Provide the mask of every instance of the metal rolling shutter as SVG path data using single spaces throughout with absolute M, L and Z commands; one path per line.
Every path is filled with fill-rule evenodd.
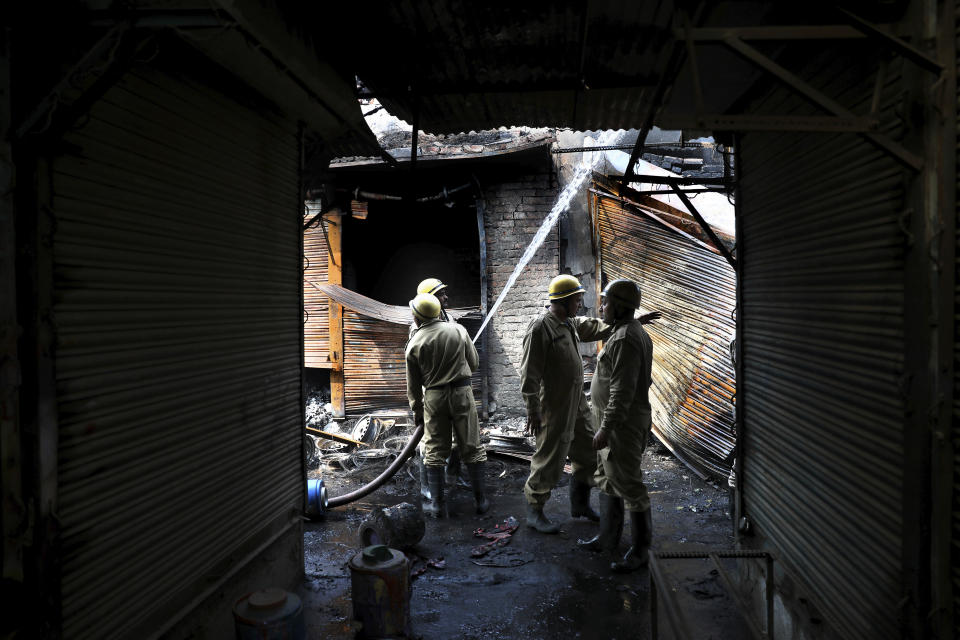
M 324 232 L 327 227 L 327 222 L 320 220 L 312 227 L 304 232 L 304 328 L 305 366 L 315 368 L 329 368 L 331 364 L 329 357 L 329 298 L 320 292 L 316 285 L 328 283 L 328 252 L 326 236 Z M 312 218 L 315 213 L 311 212 L 306 218 Z
M 372 411 L 409 408 L 406 387 L 405 347 L 408 340 L 409 324 L 396 324 L 382 320 L 345 308 L 343 317 L 344 327 L 344 377 L 346 414 L 357 415 Z M 476 404 L 479 410 L 483 367 L 482 363 L 471 379 Z M 479 321 L 473 318 L 461 318 L 459 322 L 464 325 L 472 337 L 479 327 Z M 483 363 L 485 355 L 478 346 L 478 355 Z
M 742 137 L 740 149 L 742 296 L 744 435 L 744 505 L 756 527 L 779 551 L 778 560 L 803 583 L 841 638 L 899 638 L 898 604 L 902 585 L 903 432 L 904 306 L 904 171 L 899 163 L 854 134 L 750 133 Z M 805 78 L 829 79 L 821 89 L 858 113 L 869 112 L 876 57 L 839 55 L 834 51 L 809 64 Z M 896 102 L 901 70 L 899 60 L 891 65 L 881 105 L 882 132 L 894 139 L 901 137 Z M 755 113 L 811 114 L 810 106 L 779 88 L 755 105 Z
M 952 444 L 954 455 L 954 467 L 952 521 L 951 565 L 953 580 L 953 620 L 955 637 L 960 638 L 960 322 L 954 320 L 954 364 L 953 368 L 954 382 Z M 955 299 L 958 304 L 955 310 L 955 317 L 960 319 L 960 134 L 955 138 L 956 150 L 955 167 L 957 171 L 955 186 L 957 211 L 957 236 L 955 240 L 958 249 L 955 255 Z M 955 36 L 954 45 L 956 76 L 960 79 L 960 0 L 955 5 Z M 957 85 L 955 132 L 960 132 L 960 81 Z
M 52 177 L 57 345 L 56 370 L 60 432 L 59 465 L 64 637 L 72 638 L 147 637 L 252 553 L 291 527 L 302 504 L 301 453 L 301 293 L 298 140 L 295 126 L 261 108 L 257 111 L 193 79 L 142 68 L 129 73 L 94 105 L 87 119 L 65 139 L 72 151 L 54 160 Z
M 724 478 L 729 474 L 734 446 L 734 420 L 731 399 L 735 391 L 734 373 L 730 355 L 730 344 L 736 334 L 732 315 L 736 300 L 736 274 L 724 258 L 701 244 L 613 198 L 601 197 L 596 202 L 596 216 L 599 229 L 601 268 L 607 279 L 629 278 L 641 284 L 644 310 L 662 310 L 664 319 L 646 327 L 654 344 L 654 361 L 651 392 L 654 433 L 687 464 L 700 473 Z

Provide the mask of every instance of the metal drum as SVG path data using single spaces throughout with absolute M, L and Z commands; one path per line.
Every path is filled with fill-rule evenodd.
M 361 546 L 382 545 L 397 549 L 407 549 L 417 544 L 423 537 L 425 533 L 425 525 L 422 510 L 412 504 L 404 502 L 389 508 L 374 508 L 369 515 L 361 524 L 359 530 Z
M 382 545 L 373 545 L 366 548 L 349 561 L 354 617 L 361 625 L 357 635 L 361 638 L 410 637 L 410 590 L 409 561 L 402 552 Z
M 306 640 L 306 634 L 302 605 L 298 596 L 278 588 L 271 588 L 245 595 L 237 602 L 233 610 L 237 640 Z
M 328 498 L 326 489 L 322 478 L 312 478 L 307 480 L 307 496 L 306 513 L 307 517 L 312 518 L 322 517 L 328 505 Z

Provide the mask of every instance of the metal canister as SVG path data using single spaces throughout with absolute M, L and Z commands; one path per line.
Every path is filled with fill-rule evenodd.
M 362 624 L 357 637 L 366 638 L 410 637 L 410 588 L 409 561 L 402 552 L 383 545 L 373 545 L 365 548 L 350 560 L 351 579 L 354 619 Z
M 388 508 L 374 508 L 361 524 L 359 528 L 359 535 L 362 546 L 383 545 L 398 549 L 406 549 L 418 544 L 425 534 L 425 525 L 422 510 L 412 504 L 404 502 Z
M 306 515 L 311 518 L 317 518 L 323 516 L 328 505 L 328 499 L 327 492 L 322 478 L 311 478 L 307 480 L 307 492 Z
M 238 640 L 306 640 L 306 634 L 302 605 L 299 596 L 278 588 L 271 588 L 251 593 L 238 600 L 234 608 L 236 636 Z

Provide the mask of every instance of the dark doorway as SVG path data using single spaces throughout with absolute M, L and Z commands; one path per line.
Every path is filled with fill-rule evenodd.
M 476 208 L 471 194 L 456 201 L 419 203 L 413 208 L 405 201 L 370 201 L 367 219 L 345 219 L 342 242 L 344 261 L 344 286 L 387 304 L 404 305 L 414 296 L 419 281 L 434 276 L 448 285 L 449 307 L 474 307 L 480 304 L 480 258 Z

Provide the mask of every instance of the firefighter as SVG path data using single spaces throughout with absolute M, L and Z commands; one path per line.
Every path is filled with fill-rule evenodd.
M 449 298 L 448 293 L 448 286 L 439 279 L 431 277 L 423 280 L 417 286 L 417 294 L 428 293 L 434 295 L 440 303 L 441 308 L 439 319 L 445 322 L 455 322 L 446 311 L 446 305 Z M 458 448 L 454 442 L 446 466 L 446 483 L 453 488 L 460 478 L 461 470 L 461 462 Z M 430 498 L 425 468 L 423 464 L 423 449 L 422 444 L 419 448 L 419 463 L 421 482 L 421 494 L 426 498 Z M 416 321 L 412 321 L 409 330 L 408 341 L 412 338 L 417 329 Z
M 549 520 L 542 510 L 561 476 L 568 453 L 572 463 L 573 475 L 570 486 L 570 508 L 572 517 L 585 517 L 596 522 L 600 518 L 589 505 L 589 494 L 598 458 L 591 445 L 594 436 L 589 409 L 583 390 L 583 365 L 579 348 L 580 342 L 605 339 L 613 328 L 598 319 L 577 316 L 585 290 L 575 276 L 562 274 L 552 280 L 548 289 L 549 306 L 547 311 L 531 321 L 524 337 L 520 376 L 522 393 L 527 410 L 527 431 L 536 436 L 536 449 L 531 462 L 531 471 L 524 488 L 527 505 L 526 524 L 542 533 L 558 533 L 559 525 Z
M 479 422 L 469 378 L 479 365 L 478 354 L 467 332 L 460 324 L 440 321 L 441 303 L 432 293 L 420 293 L 409 303 L 417 328 L 405 350 L 407 395 L 418 426 L 424 426 L 424 460 L 431 498 L 424 506 L 425 513 L 439 518 L 446 516 L 444 497 L 444 466 L 451 449 L 452 439 L 456 440 L 470 477 L 478 514 L 486 513 L 490 505 L 485 493 L 484 480 L 486 453 L 479 441 Z
M 445 322 L 452 321 L 446 310 L 446 305 L 449 297 L 447 287 L 440 279 L 431 277 L 420 282 L 417 287 L 417 294 L 426 293 L 434 295 L 440 303 L 441 309 L 439 319 Z M 416 330 L 413 325 L 410 330 Z
M 641 298 L 640 288 L 632 281 L 625 278 L 611 281 L 603 291 L 602 318 L 614 328 L 597 359 L 597 367 L 591 383 L 594 424 L 598 426 L 592 442 L 597 454 L 596 485 L 600 490 L 602 518 L 599 535 L 583 544 L 588 549 L 607 552 L 615 557 L 621 536 L 625 510 L 629 512 L 632 545 L 622 560 L 611 563 L 611 569 L 616 572 L 634 571 L 647 564 L 652 534 L 652 526 L 649 495 L 642 477 L 641 462 L 651 427 L 651 408 L 648 391 L 651 384 L 652 340 L 634 315 Z

